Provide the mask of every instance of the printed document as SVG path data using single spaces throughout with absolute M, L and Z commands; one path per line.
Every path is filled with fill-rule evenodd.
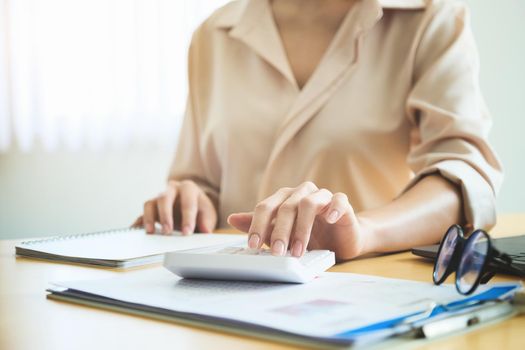
M 453 285 L 436 286 L 430 283 L 426 283 L 347 273 L 325 273 L 310 283 L 294 284 L 218 281 L 181 279 L 161 267 L 147 270 L 129 272 L 124 275 L 108 279 L 91 281 L 78 281 L 54 283 L 55 287 L 49 290 L 55 294 L 68 293 L 84 299 L 108 300 L 119 301 L 119 305 L 140 306 L 154 312 L 165 314 L 172 312 L 178 317 L 186 315 L 201 315 L 201 319 L 211 321 L 228 320 L 310 337 L 327 338 L 375 323 L 424 310 L 433 302 L 445 304 L 465 298 L 458 294 Z M 490 286 L 481 286 L 474 295 L 485 292 Z

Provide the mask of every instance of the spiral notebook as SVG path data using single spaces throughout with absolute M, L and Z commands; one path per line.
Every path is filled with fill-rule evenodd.
M 245 242 L 245 236 L 233 234 L 195 234 L 188 236 L 183 236 L 178 230 L 171 235 L 151 234 L 146 234 L 143 229 L 127 228 L 100 232 L 57 236 L 45 239 L 27 241 L 16 245 L 16 254 L 20 256 L 64 262 L 85 264 L 109 267 L 125 268 L 161 262 L 165 252 L 217 246 L 228 246 Z

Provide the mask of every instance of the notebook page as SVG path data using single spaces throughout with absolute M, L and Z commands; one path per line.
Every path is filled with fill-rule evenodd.
M 178 233 L 172 235 L 148 234 L 142 229 L 124 229 L 99 233 L 62 237 L 58 236 L 54 239 L 20 243 L 18 247 L 66 257 L 112 260 L 125 260 L 153 255 L 163 254 L 170 251 L 191 249 L 217 245 L 241 243 L 246 240 L 245 235 L 223 234 L 195 234 L 188 236 L 184 236 Z

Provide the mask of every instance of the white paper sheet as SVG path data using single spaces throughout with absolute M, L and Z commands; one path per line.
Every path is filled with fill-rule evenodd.
M 312 282 L 300 285 L 244 282 L 189 280 L 181 279 L 162 268 L 125 273 L 125 276 L 95 281 L 79 281 L 54 283 L 54 285 L 132 303 L 181 312 L 187 312 L 244 322 L 309 336 L 327 337 L 373 323 L 423 310 L 433 301 L 440 303 L 447 303 L 462 298 L 451 285 L 435 286 L 433 284 L 346 273 L 326 273 Z M 488 287 L 480 287 L 477 293 L 483 292 Z

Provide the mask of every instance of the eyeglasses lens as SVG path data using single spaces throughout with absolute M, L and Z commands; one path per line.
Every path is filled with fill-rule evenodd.
M 458 227 L 454 226 L 449 229 L 445 235 L 439 255 L 437 258 L 433 277 L 435 283 L 439 283 L 443 281 L 442 280 L 453 257 L 456 246 L 458 241 L 459 235 L 459 231 Z
M 489 244 L 487 237 L 480 231 L 475 231 L 466 243 L 459 265 L 457 272 L 457 286 L 459 291 L 464 294 L 472 292 L 474 286 L 482 272 L 483 267 L 488 254 Z

